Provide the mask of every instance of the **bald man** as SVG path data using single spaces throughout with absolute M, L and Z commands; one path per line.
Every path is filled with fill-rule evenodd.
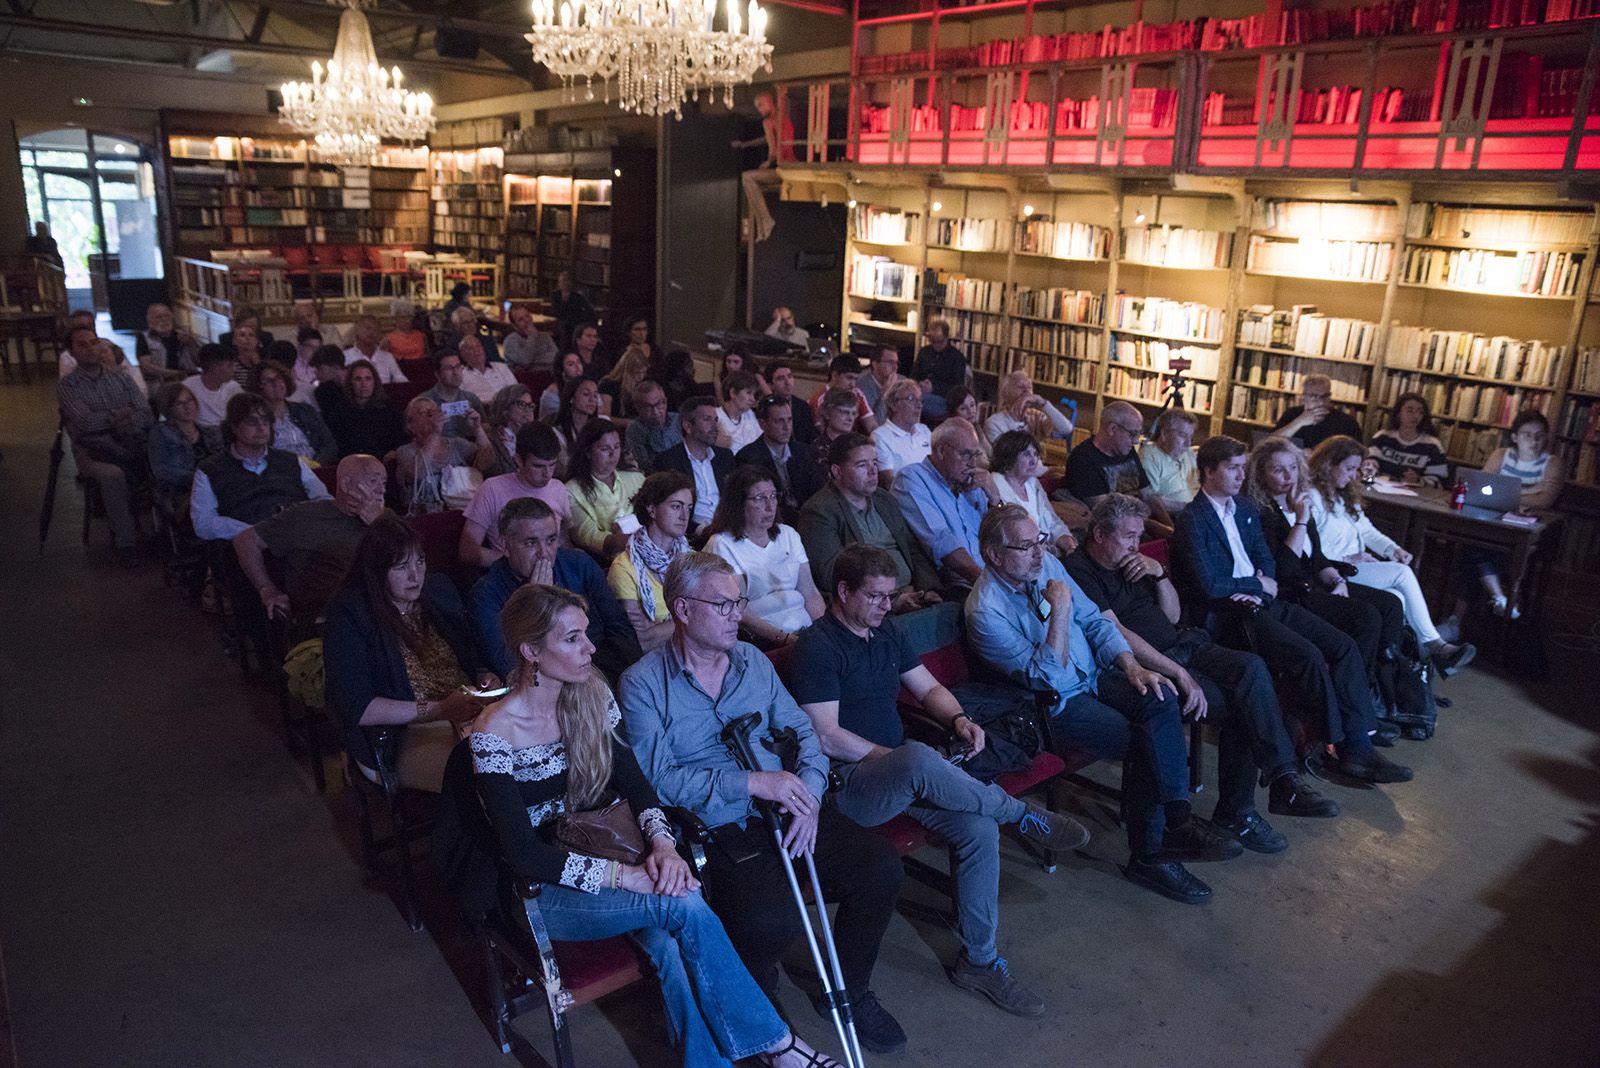
M 1136 450 L 1144 431 L 1143 418 L 1138 409 L 1124 401 L 1112 401 L 1102 409 L 1095 434 L 1072 449 L 1067 458 L 1065 488 L 1070 494 L 1091 508 L 1107 495 L 1117 493 L 1140 497 L 1150 509 L 1150 516 L 1146 521 L 1146 538 L 1171 537 L 1174 523 L 1171 513 L 1153 489 Z
M 239 533 L 232 540 L 238 560 L 269 614 L 310 620 L 321 614 L 353 557 L 367 526 L 386 512 L 383 502 L 386 473 L 381 461 L 371 455 L 353 454 L 341 460 L 336 470 L 336 486 L 334 498 L 300 502 Z M 268 553 L 284 563 L 287 592 L 279 589 L 265 561 Z

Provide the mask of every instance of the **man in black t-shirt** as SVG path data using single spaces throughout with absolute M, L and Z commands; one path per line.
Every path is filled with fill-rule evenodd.
M 1302 379 L 1301 404 L 1287 408 L 1273 432 L 1289 438 L 1308 452 L 1328 438 L 1341 435 L 1361 441 L 1363 437 L 1360 425 L 1354 417 L 1332 406 L 1332 381 L 1326 374 L 1309 374 Z
M 1132 405 L 1121 401 L 1111 401 L 1101 413 L 1095 435 L 1073 448 L 1067 457 L 1065 487 L 1068 492 L 1091 508 L 1107 494 L 1118 493 L 1141 498 L 1149 508 L 1150 518 L 1146 527 L 1147 536 L 1153 538 L 1170 537 L 1174 524 L 1170 512 L 1153 490 L 1135 449 L 1143 430 L 1142 416 Z
M 965 383 L 968 371 L 968 360 L 962 352 L 950 342 L 950 326 L 944 319 L 929 320 L 927 327 L 928 344 L 919 351 L 913 365 L 911 377 L 923 388 L 923 414 L 939 419 L 948 414 L 945 399 L 950 390 Z
M 1119 628 L 1142 666 L 1171 678 L 1178 687 L 1187 716 L 1221 719 L 1218 743 L 1218 799 L 1212 820 L 1215 828 L 1251 850 L 1270 854 L 1286 848 L 1287 842 L 1257 811 L 1254 798 L 1256 771 L 1269 789 L 1269 810 L 1276 814 L 1310 817 L 1337 816 L 1338 806 L 1310 789 L 1296 772 L 1296 760 L 1270 674 L 1259 656 L 1218 646 L 1203 629 L 1178 627 L 1179 596 L 1162 564 L 1138 552 L 1148 508 L 1138 498 L 1116 493 L 1104 496 L 1092 511 L 1088 539 L 1063 563 L 1070 576 Z
M 896 622 L 888 614 L 897 584 L 897 566 L 881 549 L 855 544 L 839 553 L 832 570 L 834 596 L 828 613 L 801 634 L 790 660 L 789 690 L 809 718 L 841 784 L 833 794 L 840 811 L 864 826 L 877 826 L 905 813 L 948 840 L 957 859 L 955 895 L 963 952 L 950 974 L 956 986 L 982 994 L 1008 1013 L 1035 1018 L 1045 1013 L 1044 1001 L 1012 979 L 996 945 L 999 876 L 998 825 L 1017 824 L 1021 835 L 1051 849 L 1072 849 L 1088 842 L 1087 832 L 1074 821 L 1008 795 L 1000 786 L 982 783 L 931 747 L 906 739 L 895 699 L 902 683 L 918 701 L 924 714 L 947 727 L 966 754 L 983 750 L 986 735 L 903 642 Z

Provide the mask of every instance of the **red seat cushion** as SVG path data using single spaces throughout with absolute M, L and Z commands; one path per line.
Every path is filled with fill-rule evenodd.
M 310 250 L 305 246 L 284 246 L 281 250 L 282 257 L 291 271 L 303 270 L 308 264 L 310 256 Z
M 904 856 L 920 848 L 929 841 L 929 832 L 924 826 L 908 815 L 902 814 L 873 829 L 875 833 L 889 842 L 899 855 Z
M 561 975 L 562 985 L 573 997 L 576 1004 L 589 1003 L 640 980 L 645 975 L 640 954 L 632 942 L 620 936 L 596 941 L 576 942 L 553 942 L 552 947 Z
M 338 247 L 338 255 L 340 264 L 345 267 L 360 268 L 363 264 L 363 247 L 359 245 L 347 245 Z
M 449 510 L 441 512 L 408 517 L 406 521 L 418 533 L 429 569 L 452 571 L 460 566 L 459 549 L 460 536 L 464 527 L 464 514 L 458 510 Z
M 1144 555 L 1150 557 L 1166 567 L 1169 562 L 1170 552 L 1169 539 L 1161 538 L 1142 543 L 1139 550 Z
M 1003 775 L 996 780 L 996 784 L 1013 796 L 1018 796 L 1063 773 L 1067 768 L 1067 763 L 1060 757 L 1050 752 L 1040 752 L 1027 769 Z
M 425 383 L 415 380 L 410 380 L 404 383 L 391 383 L 384 386 L 385 397 L 389 406 L 403 412 L 406 405 L 415 397 L 431 388 L 431 383 Z
M 362 265 L 367 271 L 382 271 L 382 257 L 385 250 L 377 246 L 366 246 L 361 250 L 364 254 L 364 261 Z
M 336 492 L 336 465 L 330 464 L 324 464 L 314 469 L 315 473 L 319 479 L 331 493 Z

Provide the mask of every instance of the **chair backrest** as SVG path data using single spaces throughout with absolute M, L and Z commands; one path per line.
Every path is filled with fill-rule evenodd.
M 429 569 L 453 574 L 461 569 L 462 563 L 459 554 L 459 543 L 464 524 L 464 513 L 458 510 L 448 510 L 441 512 L 408 517 L 406 521 L 416 532 L 421 540 L 425 558 Z
M 345 267 L 354 268 L 361 268 L 364 263 L 364 247 L 360 245 L 344 245 L 337 248 L 340 263 Z
M 403 383 L 391 383 L 385 385 L 384 390 L 390 406 L 403 413 L 405 407 L 411 399 L 433 387 L 431 382 L 425 383 L 414 380 Z
M 368 271 L 380 271 L 384 269 L 384 258 L 386 250 L 380 248 L 376 246 L 364 246 L 362 250 L 363 254 L 363 261 L 362 265 Z
M 302 269 L 308 265 L 310 257 L 310 249 L 303 245 L 286 245 L 281 250 L 281 257 L 291 270 Z
M 516 368 L 513 372 L 518 381 L 526 387 L 537 399 L 549 385 L 555 380 L 551 371 L 543 369 Z
M 1140 553 L 1153 559 L 1160 563 L 1165 567 L 1169 565 L 1170 551 L 1169 540 L 1164 538 L 1144 542 L 1140 547 Z
M 330 493 L 336 493 L 336 464 L 324 464 L 314 469 L 319 480 L 323 483 Z

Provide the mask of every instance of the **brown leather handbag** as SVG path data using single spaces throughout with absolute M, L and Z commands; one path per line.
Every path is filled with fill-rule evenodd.
M 640 864 L 647 855 L 646 844 L 637 820 L 627 801 L 619 797 L 592 811 L 566 812 L 557 819 L 556 838 L 572 851 L 585 855 L 630 865 Z

